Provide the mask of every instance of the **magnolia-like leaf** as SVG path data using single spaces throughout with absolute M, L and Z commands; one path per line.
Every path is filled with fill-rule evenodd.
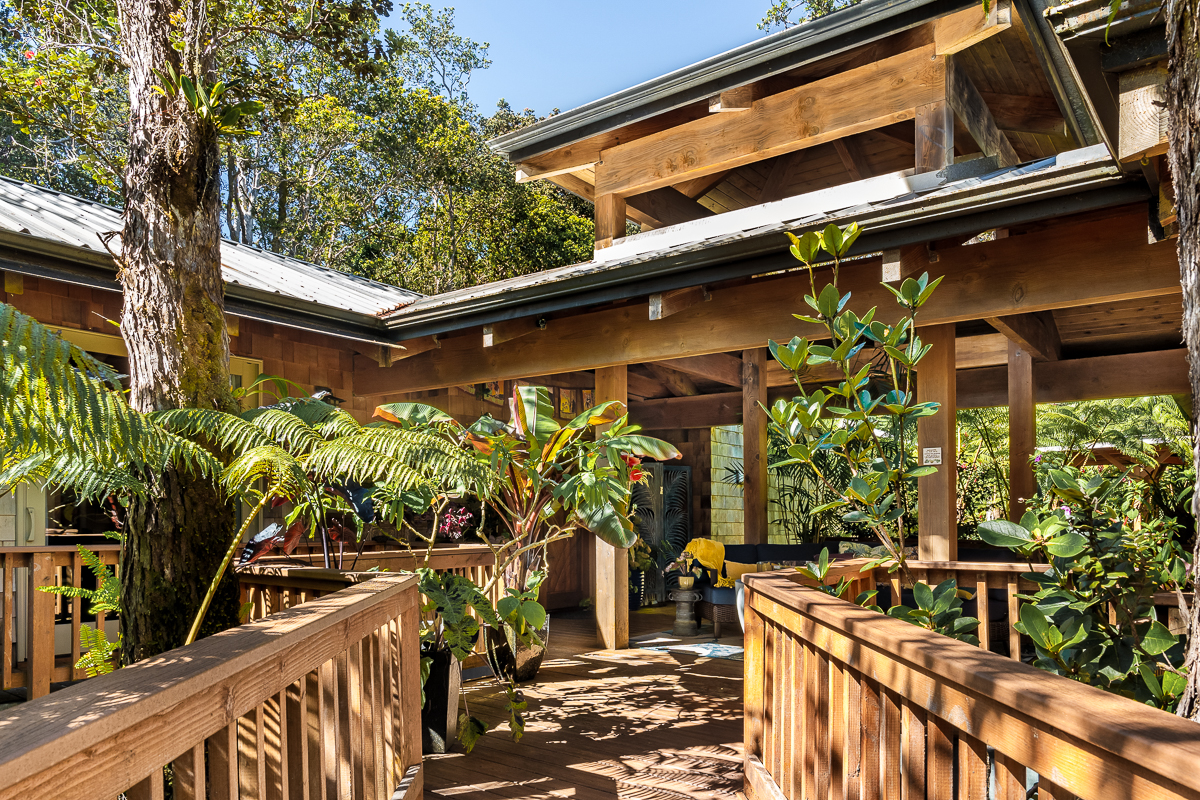
M 1162 654 L 1175 645 L 1177 641 L 1176 636 L 1170 633 L 1169 629 L 1158 621 L 1154 621 L 1147 630 L 1141 642 L 1141 647 L 1150 655 L 1154 656 Z
M 982 539 L 989 544 L 996 546 L 1009 547 L 1017 547 L 1029 545 L 1031 541 L 1031 533 L 1020 525 L 1006 520 L 990 520 L 979 523 L 978 531 Z
M 1078 555 L 1088 548 L 1088 539 L 1078 532 L 1070 531 L 1047 541 L 1045 545 L 1046 551 L 1053 556 L 1067 558 Z
M 627 529 L 623 523 L 622 518 L 610 501 L 588 508 L 579 508 L 576 513 L 581 525 L 611 546 L 622 549 L 626 549 L 630 547 L 636 542 L 637 536 L 635 532 Z
M 1025 604 L 1021 606 L 1020 619 L 1026 633 L 1038 645 L 1044 649 L 1048 648 L 1050 643 L 1049 634 L 1049 625 L 1043 613 L 1036 606 Z

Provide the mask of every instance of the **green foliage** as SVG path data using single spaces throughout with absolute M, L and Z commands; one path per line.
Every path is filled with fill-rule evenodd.
M 528 704 L 519 690 L 512 683 L 506 686 L 506 701 L 505 709 L 509 714 L 509 719 L 512 741 L 519 742 L 523 735 L 525 728 L 524 713 L 527 709 Z
M 965 590 L 958 589 L 954 580 L 950 579 L 932 588 L 927 584 L 919 582 L 912 587 L 917 608 L 911 608 L 901 605 L 895 605 L 888 610 L 888 615 L 911 623 L 923 628 L 975 645 L 979 645 L 979 638 L 973 634 L 980 624 L 978 619 L 963 616 L 962 602 L 972 596 Z M 986 603 L 986 597 L 979 600 Z
M 766 14 L 758 24 L 758 28 L 766 33 L 770 33 L 803 24 L 843 8 L 855 5 L 862 0 L 774 0 Z
M 221 472 L 221 462 L 207 450 L 157 424 L 155 420 L 128 407 L 114 370 L 7 304 L 0 304 L 0 426 L 4 431 L 4 450 L 0 457 L 0 486 L 10 486 L 23 481 L 69 487 L 81 498 L 131 497 L 144 491 L 144 479 L 173 465 L 213 479 Z
M 481 737 L 487 733 L 491 726 L 486 721 L 465 712 L 459 715 L 457 736 L 466 753 L 471 753 L 475 745 Z
M 538 633 L 546 623 L 547 617 L 546 609 L 537 601 L 539 588 L 545 578 L 545 571 L 538 571 L 530 574 L 526 587 L 523 591 L 510 587 L 506 587 L 506 596 L 500 598 L 496 605 L 497 615 L 513 632 L 518 642 L 540 646 L 544 645 Z
M 794 568 L 798 573 L 812 583 L 815 588 L 822 592 L 841 599 L 846 599 L 851 586 L 851 580 L 845 576 L 841 576 L 836 584 L 830 584 L 829 573 L 832 567 L 828 548 L 823 548 L 816 562 L 809 562 L 804 566 Z M 854 599 L 855 604 L 866 607 L 871 607 L 877 593 L 873 590 L 860 593 L 858 597 Z
M 201 120 L 201 124 L 208 126 L 224 137 L 259 133 L 242 127 L 243 118 L 261 113 L 266 106 L 259 100 L 245 100 L 238 102 L 225 102 L 225 95 L 236 86 L 236 82 L 228 83 L 218 81 L 210 85 L 201 77 L 193 77 L 178 74 L 172 65 L 168 64 L 166 74 L 155 72 L 162 85 L 154 87 L 159 94 L 172 99 L 182 97 L 193 114 Z
M 771 465 L 777 468 L 801 465 L 810 471 L 833 499 L 811 513 L 838 509 L 846 523 L 863 525 L 875 535 L 899 569 L 904 569 L 906 539 L 915 521 L 915 479 L 936 471 L 935 467 L 917 467 L 911 456 L 911 422 L 939 411 L 937 403 L 917 402 L 913 391 L 915 367 L 930 349 L 914 332 L 918 309 L 928 300 L 941 278 L 930 282 L 927 275 L 906 279 L 898 288 L 885 283 L 904 312 L 891 326 L 875 319 L 875 307 L 861 316 L 847 307 L 851 296 L 838 291 L 839 266 L 861 231 L 855 223 L 842 229 L 832 224 L 822 231 L 791 237 L 791 253 L 807 267 L 811 291 L 804 300 L 818 316 L 796 314 L 796 318 L 820 331 L 821 339 L 796 336 L 786 344 L 769 341 L 770 354 L 793 375 L 800 394 L 790 400 L 779 399 L 769 410 L 771 430 L 787 445 L 787 457 Z M 834 366 L 842 379 L 836 387 L 805 388 L 809 368 Z M 818 291 L 815 273 L 819 257 L 830 260 L 833 280 Z M 842 469 L 837 477 L 828 468 L 831 460 Z
M 680 454 L 668 443 L 638 434 L 638 427 L 629 425 L 623 404 L 611 401 L 589 409 L 563 426 L 554 418 L 552 401 L 546 388 L 517 386 L 510 400 L 512 424 L 506 425 L 486 416 L 467 429 L 435 409 L 414 402 L 379 406 L 375 415 L 406 430 L 422 423 L 462 453 L 469 453 L 478 466 L 494 478 L 481 497 L 502 521 L 510 538 L 496 550 L 497 574 L 503 576 L 505 586 L 520 589 L 528 586 L 529 576 L 542 568 L 545 549 L 551 541 L 569 536 L 577 525 L 584 527 L 614 546 L 626 548 L 637 538 L 630 516 L 630 482 L 640 478 L 636 457 L 675 458 Z M 559 511 L 566 511 L 568 521 L 562 526 L 553 520 Z M 602 424 L 609 427 L 592 438 L 585 435 Z
M 437 617 L 430 623 L 423 626 L 421 631 L 422 643 L 428 651 L 447 649 L 460 661 L 465 660 L 473 651 L 479 632 L 479 619 L 498 628 L 500 621 L 487 596 L 469 578 L 451 573 L 439 573 L 427 568 L 417 569 L 420 590 L 426 599 L 425 613 L 436 613 Z M 479 618 L 470 616 L 471 609 L 475 611 Z
M 1147 518 L 1119 492 L 1124 480 L 1073 467 L 1044 466 L 1039 476 L 1048 488 L 1018 524 L 1004 521 L 984 522 L 979 530 L 988 543 L 1012 549 L 1026 558 L 1041 558 L 1051 565 L 1049 571 L 1024 575 L 1039 586 L 1035 594 L 1024 596 L 1017 628 L 1032 639 L 1037 655 L 1034 666 L 1169 710 L 1175 706 L 1187 680 L 1182 670 L 1183 642 L 1155 619 L 1153 597 L 1156 592 L 1183 588 L 1188 573 L 1187 554 L 1174 539 L 1174 522 Z
M 88 614 L 95 615 L 101 613 L 116 614 L 120 609 L 120 583 L 110 569 L 97 554 L 80 545 L 76 545 L 81 560 L 96 579 L 97 589 L 86 589 L 80 586 L 55 586 L 39 587 L 39 591 L 71 598 L 80 598 L 88 600 Z M 74 667 L 85 670 L 87 678 L 112 672 L 115 665 L 115 655 L 121 651 L 121 638 L 119 633 L 116 642 L 109 642 L 104 629 L 81 625 L 79 633 L 82 655 Z

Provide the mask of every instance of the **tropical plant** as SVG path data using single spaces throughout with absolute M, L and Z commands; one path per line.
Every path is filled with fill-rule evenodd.
M 802 465 L 808 468 L 833 499 L 811 513 L 842 509 L 844 522 L 865 525 L 888 552 L 891 568 L 905 572 L 906 542 L 914 528 L 916 479 L 937 471 L 935 466 L 918 467 L 911 456 L 910 422 L 937 413 L 938 403 L 915 401 L 915 369 L 929 349 L 915 333 L 917 311 L 927 301 L 942 278 L 930 281 L 927 274 L 904 280 L 898 288 L 884 283 L 905 312 L 893 325 L 876 320 L 874 307 L 861 316 L 847 307 L 851 295 L 839 292 L 838 281 L 841 263 L 861 231 L 854 223 L 842 229 L 835 225 L 797 237 L 791 234 L 791 254 L 807 268 L 811 292 L 803 298 L 818 316 L 795 315 L 798 319 L 823 331 L 823 341 L 797 336 L 784 346 L 772 340 L 768 344 L 772 356 L 793 375 L 800 394 L 790 400 L 780 399 L 769 409 L 771 429 L 787 443 L 787 458 L 772 465 L 778 468 Z M 833 369 L 840 381 L 836 386 L 807 390 L 804 384 L 811 368 Z M 818 291 L 815 271 L 823 257 L 831 260 L 832 281 Z M 849 481 L 836 482 L 826 463 L 830 458 L 848 470 Z
M 482 496 L 486 506 L 501 518 L 508 538 L 499 544 L 488 543 L 496 559 L 495 578 L 507 588 L 523 590 L 532 574 L 546 568 L 545 549 L 553 542 L 569 537 L 581 526 L 615 547 L 627 548 L 637 539 L 631 517 L 630 482 L 640 477 L 638 457 L 677 458 L 680 454 L 668 443 L 636 433 L 640 429 L 629 424 L 623 403 L 610 401 L 589 409 L 563 426 L 556 421 L 549 391 L 542 387 L 517 386 L 510 399 L 511 424 L 506 425 L 486 415 L 467 428 L 440 410 L 419 403 L 397 403 L 378 407 L 375 416 L 399 424 L 401 431 L 416 427 L 439 434 L 445 442 L 471 455 L 477 465 L 493 477 Z M 609 426 L 591 438 L 584 435 L 599 426 Z
M 108 567 L 96 554 L 82 545 L 76 545 L 82 562 L 92 574 L 96 582 L 96 589 L 88 589 L 81 586 L 53 586 L 39 587 L 39 591 L 70 598 L 80 598 L 88 601 L 88 613 L 92 615 L 105 614 L 118 614 L 120 609 L 120 583 Z M 79 633 L 82 655 L 75 665 L 75 669 L 84 669 L 88 678 L 112 672 L 117 667 L 121 644 L 120 632 L 115 643 L 109 640 L 104 629 L 81 624 Z
M 958 588 L 954 579 L 948 579 L 934 587 L 922 582 L 914 583 L 913 590 L 915 609 L 898 603 L 887 610 L 888 615 L 911 623 L 923 628 L 975 645 L 979 645 L 979 638 L 973 634 L 981 622 L 975 618 L 963 616 L 963 601 L 972 597 L 970 592 Z M 986 597 L 981 597 L 979 602 L 986 602 Z
M 1036 651 L 1034 666 L 1169 710 L 1174 707 L 1188 682 L 1182 667 L 1184 642 L 1155 618 L 1153 598 L 1160 590 L 1182 592 L 1188 574 L 1187 553 L 1174 539 L 1174 521 L 1146 518 L 1119 490 L 1123 481 L 1086 468 L 1047 466 L 1038 471 L 1048 489 L 1018 523 L 1000 520 L 981 523 L 980 532 L 986 542 L 1012 549 L 1024 558 L 1044 560 L 1051 568 L 1022 576 L 1039 587 L 1033 594 L 1023 595 L 1018 630 L 1031 638 Z

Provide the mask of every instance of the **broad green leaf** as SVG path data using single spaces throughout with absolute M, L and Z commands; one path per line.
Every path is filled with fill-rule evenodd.
M 927 611 L 933 608 L 935 603 L 933 592 L 929 585 L 923 582 L 918 582 L 913 585 L 914 599 L 921 610 Z
M 1149 654 L 1153 656 L 1159 655 L 1165 652 L 1176 644 L 1177 638 L 1170 632 L 1168 628 L 1158 621 L 1153 621 L 1141 640 L 1141 647 Z
M 1010 547 L 1017 547 L 1029 545 L 1032 541 L 1030 532 L 1020 525 L 1006 520 L 990 520 L 979 523 L 978 530 L 981 537 L 987 543 L 995 546 Z
M 607 501 L 601 504 L 587 508 L 579 508 L 576 513 L 581 525 L 611 546 L 622 549 L 627 549 L 636 542 L 637 534 L 625 528 L 621 517 L 611 503 Z
M 446 422 L 455 423 L 454 419 L 448 414 L 436 408 L 425 404 L 409 402 L 401 402 L 382 405 L 377 407 L 374 413 L 375 417 L 406 426 L 419 426 L 433 423 Z
M 608 401 L 585 411 L 569 422 L 564 428 L 575 430 L 581 430 L 589 426 L 608 424 L 614 422 L 625 414 L 626 409 L 624 404 L 619 401 Z
M 1077 532 L 1072 531 L 1051 539 L 1045 543 L 1046 552 L 1054 556 L 1068 558 L 1076 556 L 1088 548 L 1088 538 Z
M 1043 613 L 1033 605 L 1025 604 L 1021 606 L 1020 619 L 1026 633 L 1037 644 L 1044 649 L 1049 649 L 1049 625 Z

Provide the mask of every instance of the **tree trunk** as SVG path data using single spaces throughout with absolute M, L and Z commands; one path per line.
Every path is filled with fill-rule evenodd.
M 125 295 L 121 328 L 129 353 L 132 406 L 144 412 L 185 406 L 234 410 L 228 373 L 229 343 L 225 324 L 220 256 L 220 154 L 216 131 L 191 110 L 180 92 L 173 99 L 153 90 L 167 81 L 168 65 L 179 75 L 212 83 L 213 63 L 205 0 L 191 0 L 180 5 L 169 0 L 118 0 L 118 10 L 129 69 L 129 156 L 125 174 L 125 208 L 120 273 Z M 121 566 L 124 657 L 127 664 L 183 643 L 206 586 L 218 568 L 234 517 L 232 505 L 223 503 L 210 481 L 170 468 L 151 480 L 148 498 L 131 508 Z M 231 579 L 222 588 L 209 616 L 213 628 L 236 623 L 235 587 Z M 171 35 L 183 37 L 182 53 L 172 48 Z M 173 25 L 172 13 L 181 14 L 182 25 Z
M 1170 0 L 1167 4 L 1167 28 L 1169 67 L 1167 90 L 1170 169 L 1175 187 L 1179 226 L 1178 249 L 1184 305 L 1183 332 L 1189 355 L 1190 375 L 1193 397 L 1200 397 L 1200 229 L 1197 225 L 1197 214 L 1200 210 L 1200 35 L 1197 25 L 1200 20 L 1200 0 Z M 1191 603 L 1187 660 L 1189 683 L 1178 710 L 1179 715 L 1200 721 L 1200 602 Z M 1200 564 L 1200 534 L 1196 538 L 1193 566 Z M 1194 464 L 1200 467 L 1200 447 L 1194 450 Z M 1194 498 L 1193 512 L 1200 512 Z M 1193 421 L 1193 434 L 1200 433 Z M 1195 497 L 1200 499 L 1200 485 Z

